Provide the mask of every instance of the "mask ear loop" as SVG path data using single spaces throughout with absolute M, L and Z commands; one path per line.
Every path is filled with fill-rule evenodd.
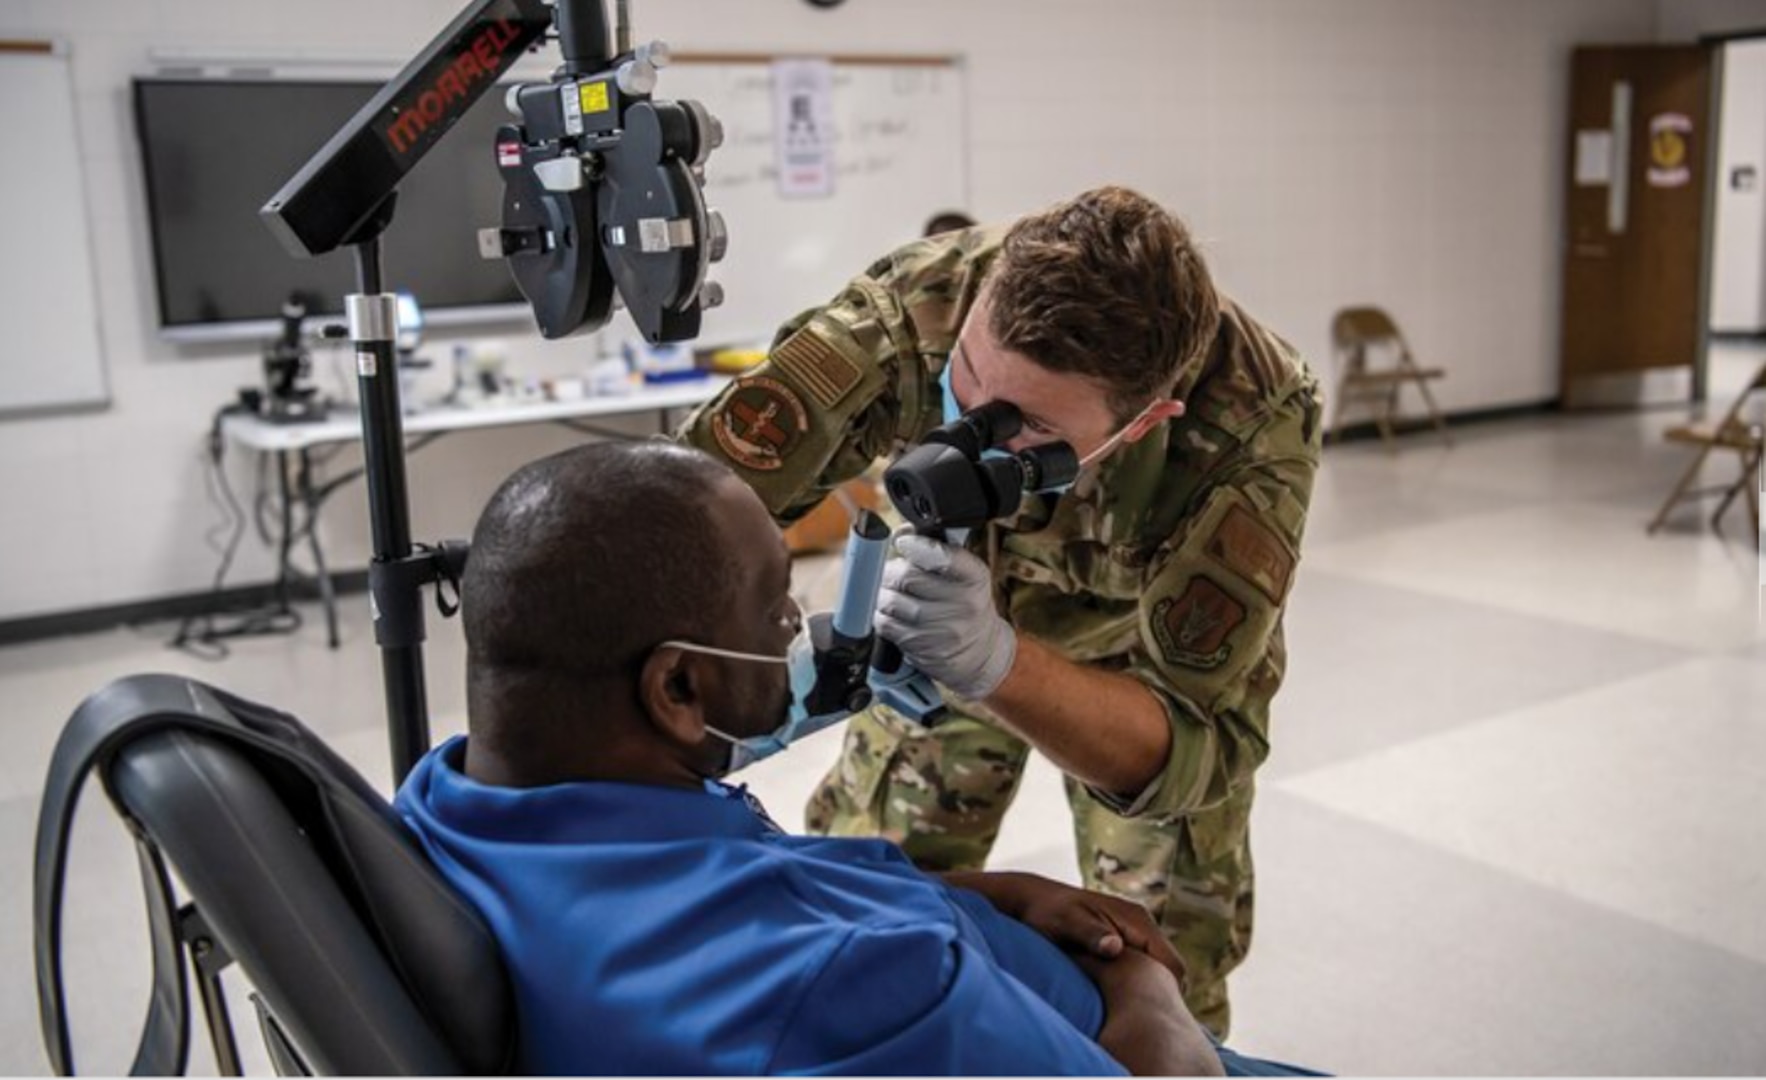
M 732 659 L 784 664 L 789 664 L 789 656 L 777 657 L 722 649 L 679 640 L 669 640 L 658 644 L 656 648 L 672 647 L 686 651 Z
M 1079 461 L 1079 468 L 1084 469 L 1105 457 L 1125 442 L 1138 441 L 1159 424 L 1181 417 L 1185 412 L 1184 402 L 1173 399 L 1160 399 L 1150 404 L 1096 449 Z

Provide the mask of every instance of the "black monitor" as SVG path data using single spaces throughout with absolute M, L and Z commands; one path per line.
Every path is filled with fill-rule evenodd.
M 168 337 L 194 339 L 261 333 L 291 293 L 302 293 L 313 313 L 341 313 L 343 296 L 355 290 L 354 267 L 347 250 L 308 260 L 291 258 L 260 220 L 257 211 L 381 86 L 377 81 L 169 78 L 138 78 L 134 84 L 135 112 L 146 184 L 160 327 Z M 495 158 L 494 133 L 506 116 L 499 91 L 486 94 L 400 186 L 395 221 L 383 237 L 386 287 L 412 293 L 434 323 L 526 317 L 526 307 L 504 262 L 481 259 L 475 230 L 501 221 L 502 186 Z

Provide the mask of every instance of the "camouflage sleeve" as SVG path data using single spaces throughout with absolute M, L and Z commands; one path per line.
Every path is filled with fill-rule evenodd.
M 1150 564 L 1139 608 L 1139 639 L 1124 672 L 1149 686 L 1165 708 L 1173 731 L 1169 756 L 1161 774 L 1133 800 L 1092 792 L 1124 817 L 1176 817 L 1217 804 L 1245 782 L 1268 755 L 1268 710 L 1286 669 L 1281 617 L 1293 582 L 1317 458 L 1302 444 L 1292 456 L 1261 457 L 1234 469 L 1202 496 L 1199 506 Z
M 724 461 L 758 493 L 779 522 L 790 522 L 810 510 L 838 485 L 858 475 L 893 446 L 901 410 L 899 378 L 902 362 L 914 358 L 901 325 L 900 310 L 885 287 L 866 276 L 855 280 L 829 304 L 798 316 L 781 329 L 764 364 L 736 381 L 689 417 L 675 437 Z

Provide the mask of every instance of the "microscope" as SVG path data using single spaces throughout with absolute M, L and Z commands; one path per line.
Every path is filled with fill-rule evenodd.
M 256 402 L 255 411 L 265 420 L 276 425 L 324 421 L 327 413 L 327 404 L 314 387 L 304 384 L 311 371 L 310 355 L 303 342 L 302 327 L 308 309 L 304 300 L 297 293 L 286 300 L 281 309 L 281 331 L 277 338 L 266 344 L 262 360 L 265 386 L 263 396 Z M 250 405 L 253 394 L 248 390 L 241 390 L 241 398 Z

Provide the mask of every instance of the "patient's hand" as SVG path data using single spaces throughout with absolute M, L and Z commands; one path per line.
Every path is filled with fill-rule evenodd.
M 1119 956 L 1125 948 L 1144 953 L 1170 971 L 1182 985 L 1187 975 L 1183 963 L 1146 910 L 1134 902 L 1067 885 L 1029 873 L 956 871 L 941 875 L 947 883 L 981 893 L 998 911 L 1025 923 L 1060 946 L 1106 960 Z
M 1113 960 L 1100 960 L 1083 954 L 1074 956 L 1077 964 L 1093 979 L 1104 1002 L 1105 1018 L 1096 1041 L 1134 1076 L 1220 1076 L 1224 1070 L 1211 1039 L 1185 1006 L 1180 985 L 1169 970 L 1147 956 L 1130 951 Z

